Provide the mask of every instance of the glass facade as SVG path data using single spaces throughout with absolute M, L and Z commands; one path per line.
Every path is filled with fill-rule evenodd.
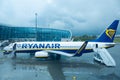
M 34 27 L 14 27 L 0 26 L 0 40 L 25 40 L 23 41 L 32 40 L 36 40 L 37 38 L 37 41 L 61 41 L 61 38 L 71 38 L 71 32 L 67 30 L 52 29 L 50 28 L 37 28 L 37 29 Z

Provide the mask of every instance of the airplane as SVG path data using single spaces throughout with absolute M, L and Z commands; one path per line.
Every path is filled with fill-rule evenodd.
M 61 55 L 71 57 L 79 57 L 83 55 L 85 53 L 95 52 L 96 53 L 94 57 L 95 60 L 105 64 L 107 66 L 116 66 L 116 64 L 114 60 L 106 49 L 109 48 L 114 47 L 116 43 L 112 42 L 114 41 L 114 39 L 116 32 L 119 21 L 120 20 L 115 20 L 97 39 L 88 41 L 80 41 L 76 42 L 72 41 L 68 42 L 36 42 L 38 41 L 34 42 L 16 42 L 12 43 L 4 48 L 4 53 L 9 53 L 17 55 L 15 54 L 18 53 L 34 53 L 35 57 L 39 58 L 48 57 L 52 55 L 56 55 L 56 58 L 60 59 Z

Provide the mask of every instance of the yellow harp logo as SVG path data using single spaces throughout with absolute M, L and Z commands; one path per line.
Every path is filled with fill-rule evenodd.
M 112 39 L 113 35 L 114 37 L 115 31 L 116 30 L 111 29 L 107 29 L 106 31 L 106 35 L 110 38 Z

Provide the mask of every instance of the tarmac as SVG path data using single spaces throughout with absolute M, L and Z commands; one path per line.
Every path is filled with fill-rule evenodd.
M 114 59 L 115 59 L 116 63 L 116 67 L 108 67 L 103 64 L 100 64 L 94 61 L 93 58 L 95 53 L 85 54 L 84 54 L 80 57 L 66 57 L 62 56 L 61 60 L 51 60 L 41 59 L 37 59 L 33 56 L 29 56 L 31 55 L 25 53 L 23 54 L 17 54 L 17 57 L 14 58 L 12 55 L 3 55 L 1 51 L 0 54 L 0 80 L 120 80 L 120 44 L 119 44 L 114 47 L 109 49 L 108 50 Z

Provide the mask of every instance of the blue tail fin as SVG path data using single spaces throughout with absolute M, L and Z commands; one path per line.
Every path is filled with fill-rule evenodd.
M 116 20 L 102 33 L 103 34 L 99 36 L 96 40 L 98 42 L 113 42 L 116 32 L 119 21 L 120 20 Z

